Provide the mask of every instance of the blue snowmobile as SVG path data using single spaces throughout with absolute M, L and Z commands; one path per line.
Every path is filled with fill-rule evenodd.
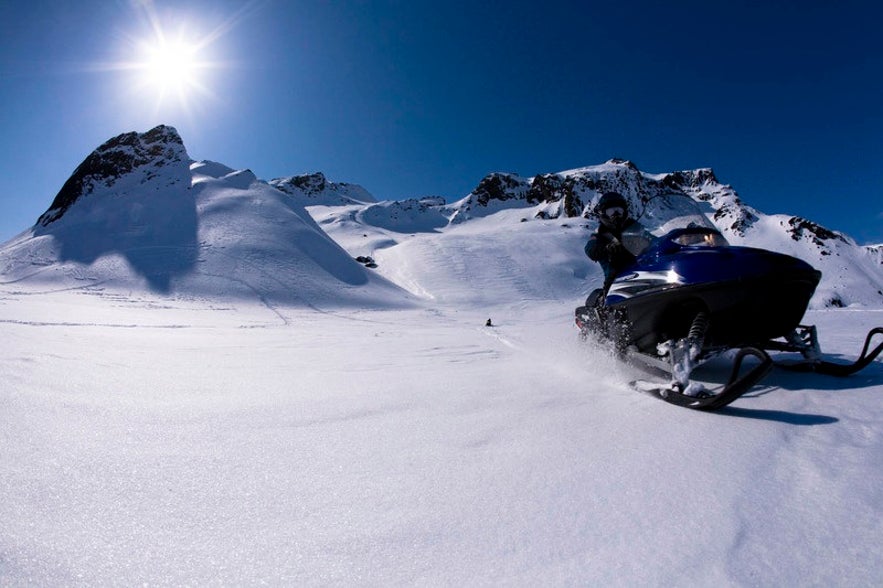
M 715 410 L 730 404 L 766 376 L 775 363 L 767 351 L 797 352 L 803 360 L 778 366 L 844 377 L 865 368 L 883 351 L 883 342 L 870 349 L 873 336 L 883 333 L 883 327 L 870 330 L 860 357 L 848 365 L 822 360 L 816 328 L 800 324 L 822 273 L 795 257 L 756 248 L 731 246 L 688 196 L 667 194 L 650 215 L 645 209 L 642 219 L 656 223 L 659 236 L 648 244 L 645 234 L 622 234 L 622 245 L 636 256 L 636 262 L 617 276 L 606 291 L 596 289 L 574 314 L 583 339 L 591 336 L 611 343 L 620 355 L 643 366 L 668 373 L 669 382 L 661 385 L 633 382 L 634 386 L 674 404 L 701 410 Z M 691 378 L 695 369 L 717 357 L 731 357 L 732 371 L 728 381 L 716 391 Z

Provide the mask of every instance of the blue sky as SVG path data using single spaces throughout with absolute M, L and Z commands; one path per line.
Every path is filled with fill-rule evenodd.
M 612 157 L 627 158 L 649 173 L 710 167 L 748 203 L 765 212 L 797 214 L 866 242 L 883 242 L 883 46 L 878 41 L 883 12 L 876 2 L 621 1 L 339 1 L 92 1 L 10 0 L 0 5 L 0 242 L 33 225 L 77 165 L 98 145 L 117 134 L 168 123 L 179 130 L 191 156 L 252 170 L 263 179 L 321 170 L 332 180 L 359 183 L 381 200 L 438 194 L 452 201 L 465 195 L 488 173 L 502 170 L 528 176 L 600 163 Z M 190 48 L 192 65 L 182 81 L 171 82 L 146 67 L 159 36 Z

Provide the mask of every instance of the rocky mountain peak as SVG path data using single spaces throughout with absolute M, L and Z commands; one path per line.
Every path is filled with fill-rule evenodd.
M 454 222 L 462 222 L 472 216 L 520 201 L 525 205 L 540 205 L 543 209 L 537 211 L 536 216 L 543 219 L 565 217 L 590 217 L 596 200 L 605 192 L 614 191 L 623 194 L 632 204 L 635 210 L 641 210 L 649 200 L 662 194 L 673 192 L 687 194 L 700 200 L 716 200 L 716 209 L 726 204 L 743 225 L 750 221 L 750 213 L 742 214 L 741 204 L 732 188 L 719 185 L 712 169 L 701 169 L 675 172 L 660 176 L 643 172 L 631 161 L 613 158 L 600 165 L 561 172 L 539 174 L 531 178 L 525 178 L 515 174 L 495 173 L 487 175 L 466 198 L 455 204 Z
M 787 232 L 794 241 L 798 241 L 805 240 L 809 241 L 818 247 L 822 255 L 831 255 L 833 251 L 828 247 L 834 242 L 840 242 L 848 245 L 848 241 L 843 235 L 801 217 L 793 216 L 788 221 Z
M 270 183 L 282 191 L 289 192 L 291 187 L 296 189 L 307 195 L 312 195 L 322 192 L 328 188 L 328 183 L 325 176 L 321 171 L 309 174 L 304 174 L 271 180 Z
M 373 203 L 377 200 L 361 186 L 342 182 L 330 182 L 321 171 L 307 174 L 303 174 L 273 179 L 268 182 L 271 186 L 282 192 L 299 200 L 302 205 L 337 205 L 359 203 Z
M 174 165 L 189 166 L 190 160 L 182 140 L 176 129 L 170 126 L 160 125 L 144 133 L 130 132 L 119 135 L 105 142 L 90 154 L 76 169 L 60 190 L 48 209 L 36 222 L 44 227 L 61 218 L 70 207 L 81 198 L 90 194 L 100 187 L 112 188 L 125 177 L 136 176 L 136 180 L 144 183 L 156 177 L 162 169 Z
M 612 158 L 605 163 L 612 165 L 620 165 L 626 167 L 635 171 L 638 171 L 638 168 L 632 161 L 624 159 L 618 158 Z
M 671 172 L 665 175 L 661 180 L 663 184 L 675 187 L 680 187 L 689 186 L 693 188 L 698 188 L 709 183 L 719 183 L 712 168 L 698 168 L 700 169 Z
M 476 203 L 483 206 L 488 204 L 491 200 L 503 201 L 523 197 L 524 180 L 513 174 L 495 172 L 488 175 L 479 182 L 479 184 L 472 193 L 475 195 Z

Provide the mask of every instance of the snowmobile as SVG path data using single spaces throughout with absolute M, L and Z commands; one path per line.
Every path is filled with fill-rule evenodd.
M 823 360 L 815 327 L 800 324 L 822 274 L 800 259 L 762 249 L 730 245 L 690 198 L 669 194 L 651 215 L 641 214 L 657 225 L 653 235 L 660 235 L 648 243 L 645 231 L 622 234 L 622 245 L 636 256 L 636 262 L 617 276 L 606 291 L 596 289 L 574 314 L 582 339 L 590 337 L 610 343 L 619 355 L 641 366 L 668 374 L 668 383 L 632 382 L 632 386 L 676 405 L 702 410 L 715 410 L 728 405 L 761 381 L 775 365 L 843 377 L 863 369 L 883 351 L 883 342 L 870 349 L 873 336 L 883 333 L 883 327 L 869 331 L 860 358 L 848 365 Z M 716 358 L 728 358 L 732 363 L 729 379 L 716 390 L 693 378 L 694 370 Z M 801 360 L 791 364 L 775 363 L 768 351 L 800 353 Z

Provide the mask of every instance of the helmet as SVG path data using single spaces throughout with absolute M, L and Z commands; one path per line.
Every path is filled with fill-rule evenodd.
M 620 194 L 616 192 L 608 192 L 603 194 L 595 208 L 595 212 L 602 224 L 610 228 L 615 229 L 622 228 L 629 216 L 628 201 Z

